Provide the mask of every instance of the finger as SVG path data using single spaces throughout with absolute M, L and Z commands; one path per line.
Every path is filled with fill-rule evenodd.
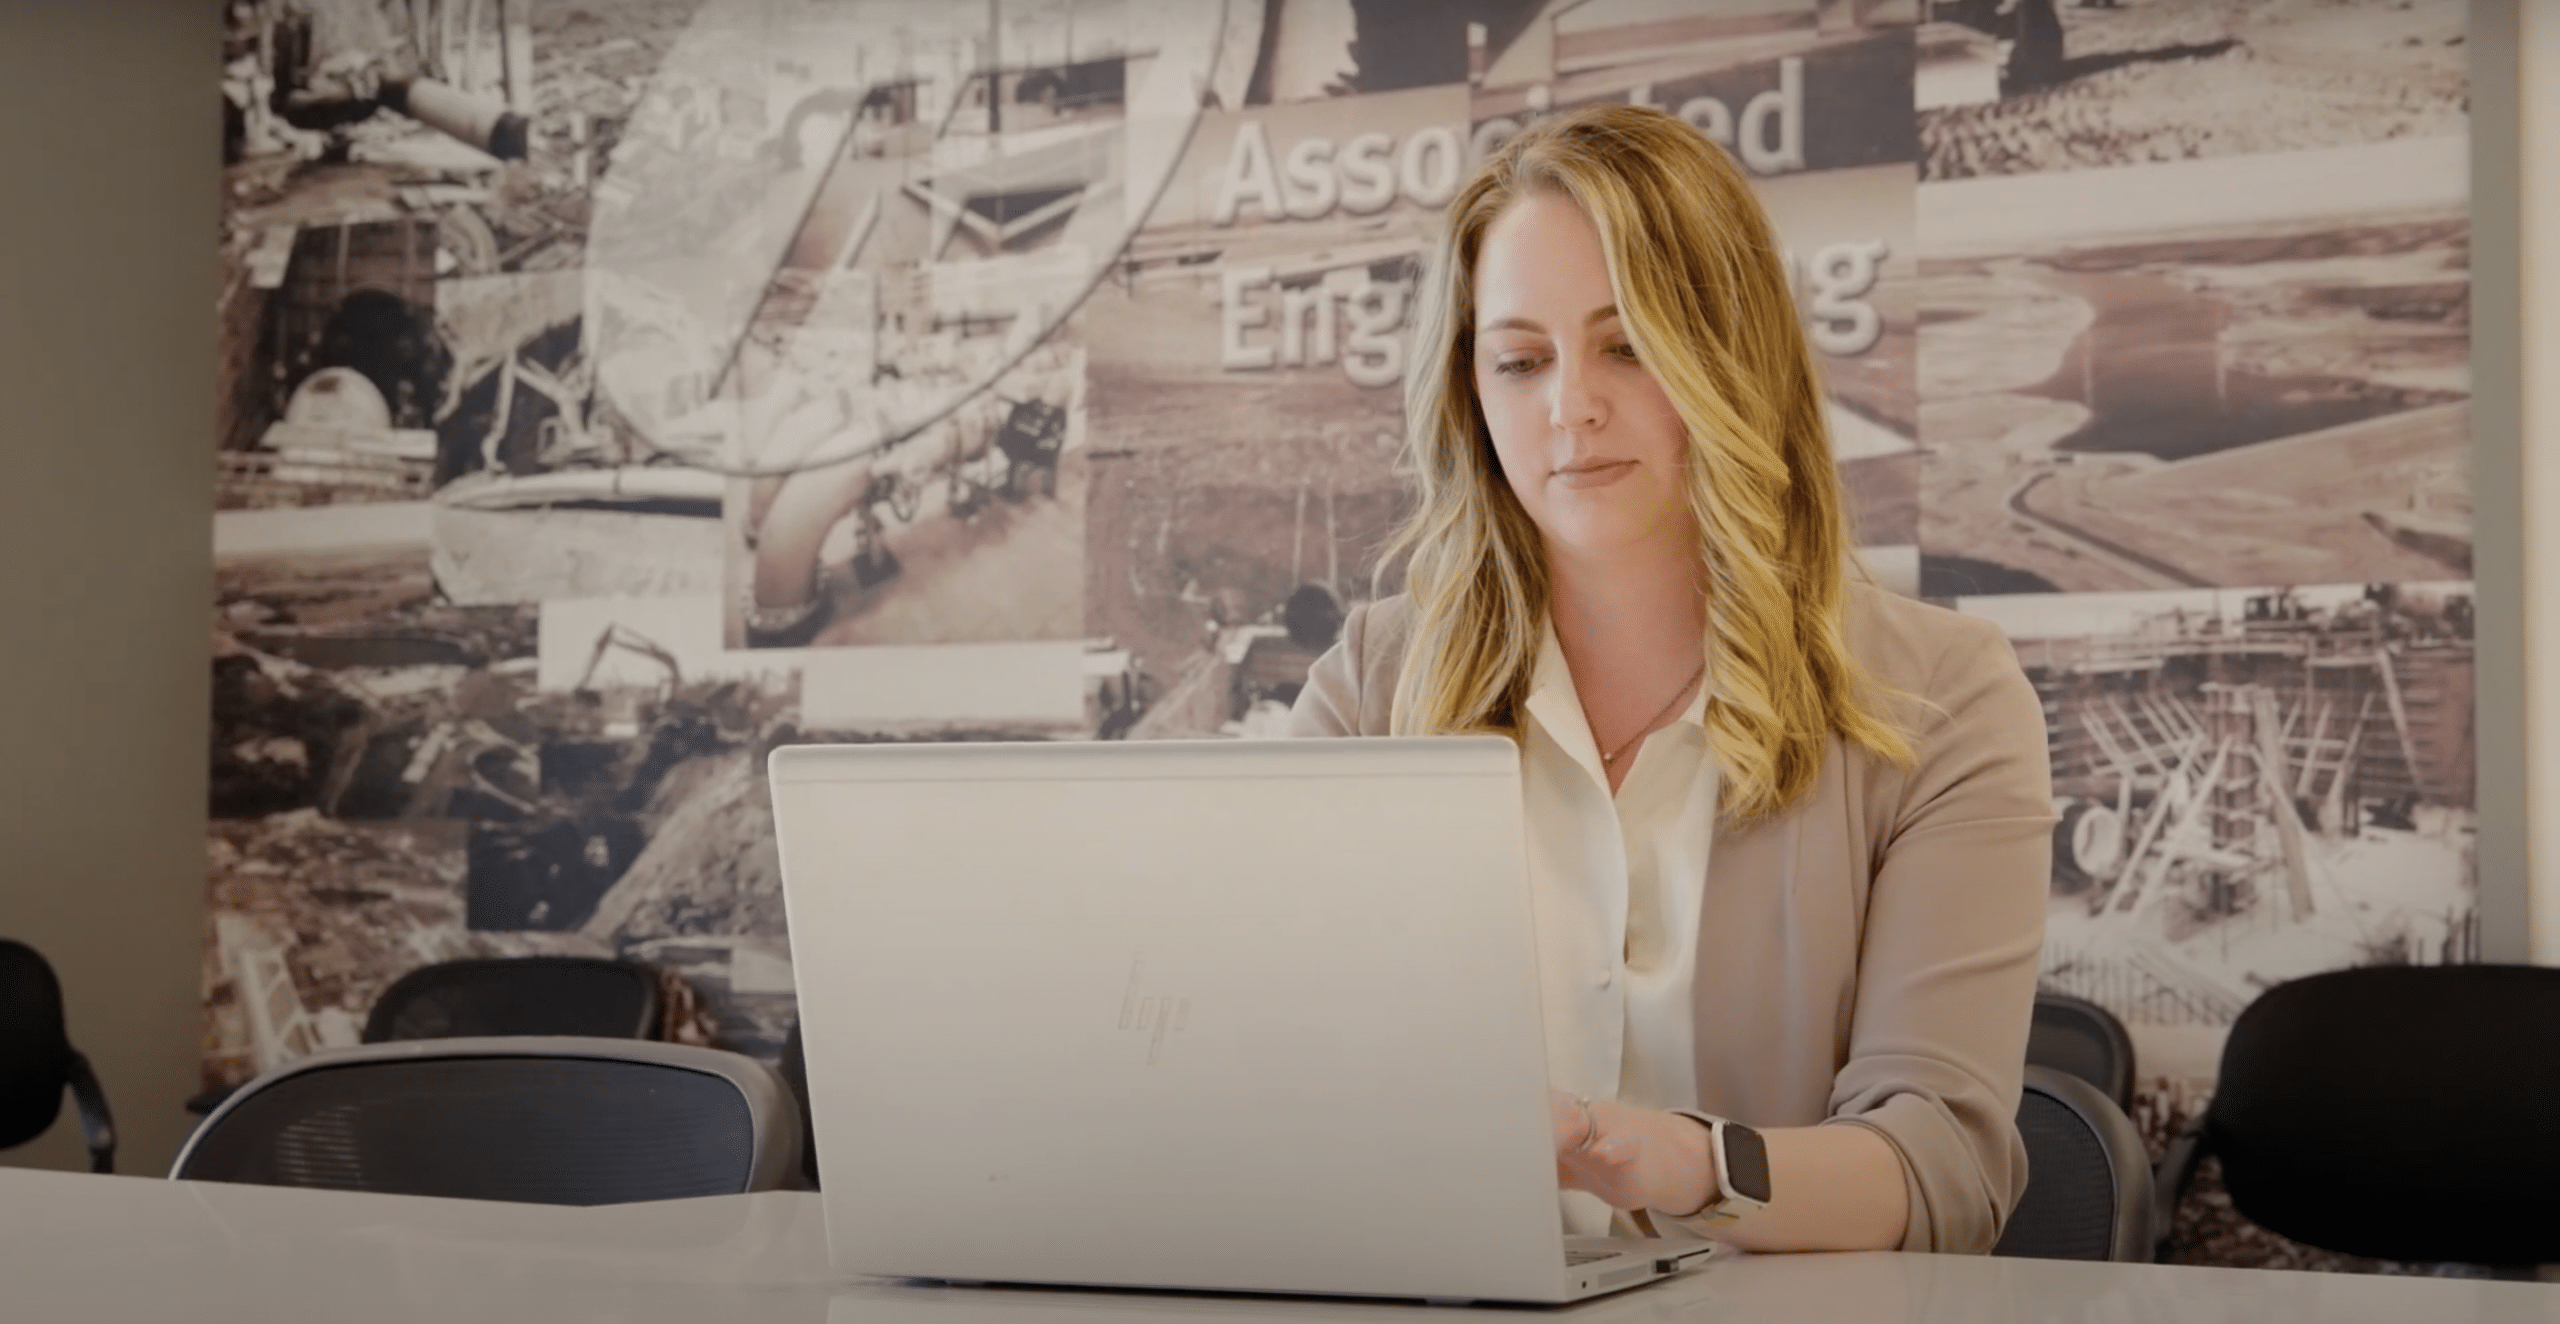
M 1615 1162 L 1607 1155 L 1623 1151 L 1623 1145 L 1613 1145 L 1613 1141 L 1625 1132 L 1625 1123 L 1630 1115 L 1627 1109 L 1613 1102 L 1594 1099 L 1587 1113 L 1587 1125 L 1577 1132 L 1576 1141 L 1578 1156 L 1596 1168 L 1604 1169 L 1614 1166 Z
M 1573 1097 L 1562 1092 L 1550 1090 L 1550 1114 L 1556 1151 L 1561 1157 L 1579 1142 L 1584 1132 L 1584 1123 L 1581 1110 Z

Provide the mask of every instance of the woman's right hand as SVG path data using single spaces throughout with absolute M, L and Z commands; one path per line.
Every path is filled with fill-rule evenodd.
M 1550 1108 L 1560 1188 L 1588 1191 L 1618 1209 L 1658 1209 L 1675 1214 L 1700 1209 L 1716 1191 L 1706 1128 L 1691 1118 L 1594 1099 L 1586 1105 L 1574 1096 L 1550 1090 Z

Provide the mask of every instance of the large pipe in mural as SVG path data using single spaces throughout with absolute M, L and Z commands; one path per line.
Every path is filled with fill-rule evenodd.
M 530 121 L 501 99 L 477 94 L 418 72 L 425 48 L 398 15 L 369 12 L 362 7 L 323 3 L 307 8 L 286 8 L 258 19 L 269 79 L 268 108 L 290 124 L 306 130 L 331 130 L 361 121 L 385 107 L 503 160 L 525 160 L 529 145 Z M 511 47 L 522 36 L 525 10 L 499 5 L 495 15 Z M 418 23 L 452 38 L 452 15 L 419 16 Z M 467 35 L 476 39 L 480 13 L 463 19 Z M 529 49 L 517 59 L 529 62 Z
M 878 465 L 867 459 L 789 475 L 781 482 L 755 531 L 755 561 L 747 625 L 752 636 L 790 635 L 810 622 L 819 608 L 820 552 L 830 530 L 848 515 L 861 511 L 868 523 Z
M 989 496 L 1028 496 L 1035 469 L 1053 476 L 1066 419 L 1063 410 L 1043 399 L 1018 400 L 987 391 L 960 407 L 950 418 L 922 436 L 852 461 L 792 472 L 775 483 L 761 479 L 749 494 L 748 523 L 755 560 L 745 624 L 754 644 L 799 643 L 822 609 L 821 556 L 830 532 L 849 516 L 856 521 L 850 569 L 858 585 L 878 584 L 898 571 L 898 560 L 885 541 L 891 526 L 881 509 L 903 526 L 917 517 L 927 488 L 939 484 L 949 513 L 964 518 Z M 776 439 L 801 453 L 825 443 L 828 421 L 843 422 L 820 401 L 776 424 Z
M 379 96 L 380 104 L 503 160 L 520 160 L 526 158 L 529 138 L 529 120 L 494 98 L 476 96 L 431 78 L 385 79 Z

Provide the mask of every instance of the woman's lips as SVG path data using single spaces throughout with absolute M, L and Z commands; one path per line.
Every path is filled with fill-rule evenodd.
M 1553 470 L 1554 479 L 1569 490 L 1585 490 L 1607 486 L 1631 474 L 1636 466 L 1633 460 L 1592 461 Z

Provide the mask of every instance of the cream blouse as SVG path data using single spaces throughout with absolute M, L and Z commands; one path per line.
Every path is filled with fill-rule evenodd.
M 1914 741 L 1915 759 L 1899 765 L 1830 737 L 1813 786 L 1782 811 L 1756 820 L 1716 822 L 1694 924 L 1690 1052 L 1697 1108 L 1760 1128 L 1853 1124 L 1884 1136 L 1903 1161 L 1910 1209 L 1903 1249 L 1947 1253 L 1988 1252 L 2026 1183 L 2025 1156 L 2015 1120 L 2046 911 L 2053 821 L 2042 702 L 1997 626 L 1852 583 L 1843 604 L 1842 636 Z M 1291 713 L 1295 735 L 1386 736 L 1415 611 L 1401 595 L 1352 609 L 1336 646 L 1315 663 Z M 1606 944 L 1626 937 L 1593 921 L 1578 947 L 1592 988 L 1605 973 L 1631 984 Z M 1608 1058 L 1555 1068 L 1559 1084 L 1617 1082 L 1630 1059 L 1622 1029 L 1614 1070 Z M 1531 718 L 1564 748 L 1580 705 L 1542 703 L 1553 718 Z M 1645 782 L 1676 742 L 1657 734 L 1640 757 Z M 1665 869 L 1658 855 L 1648 877 L 1698 879 L 1698 868 Z M 1598 825 L 1587 850 L 1608 850 L 1609 817 L 1585 816 Z M 1583 763 L 1580 795 L 1600 796 L 1598 775 Z M 1628 822 L 1628 795 L 1611 812 Z M 1581 1007 L 1582 991 L 1554 1006 Z
M 1703 686 L 1678 719 L 1644 738 L 1615 797 L 1568 667 L 1551 626 L 1545 636 L 1527 704 L 1522 771 L 1527 862 L 1535 918 L 1550 1079 L 1557 1090 L 1657 1110 L 1697 1108 L 1692 1002 L 1701 901 L 1713 835 L 1719 773 L 1705 738 Z M 1595 1195 L 1562 1192 L 1564 1226 L 1573 1235 L 1609 1235 L 1614 1212 Z M 1619 1222 L 1619 1235 L 1649 1234 Z

